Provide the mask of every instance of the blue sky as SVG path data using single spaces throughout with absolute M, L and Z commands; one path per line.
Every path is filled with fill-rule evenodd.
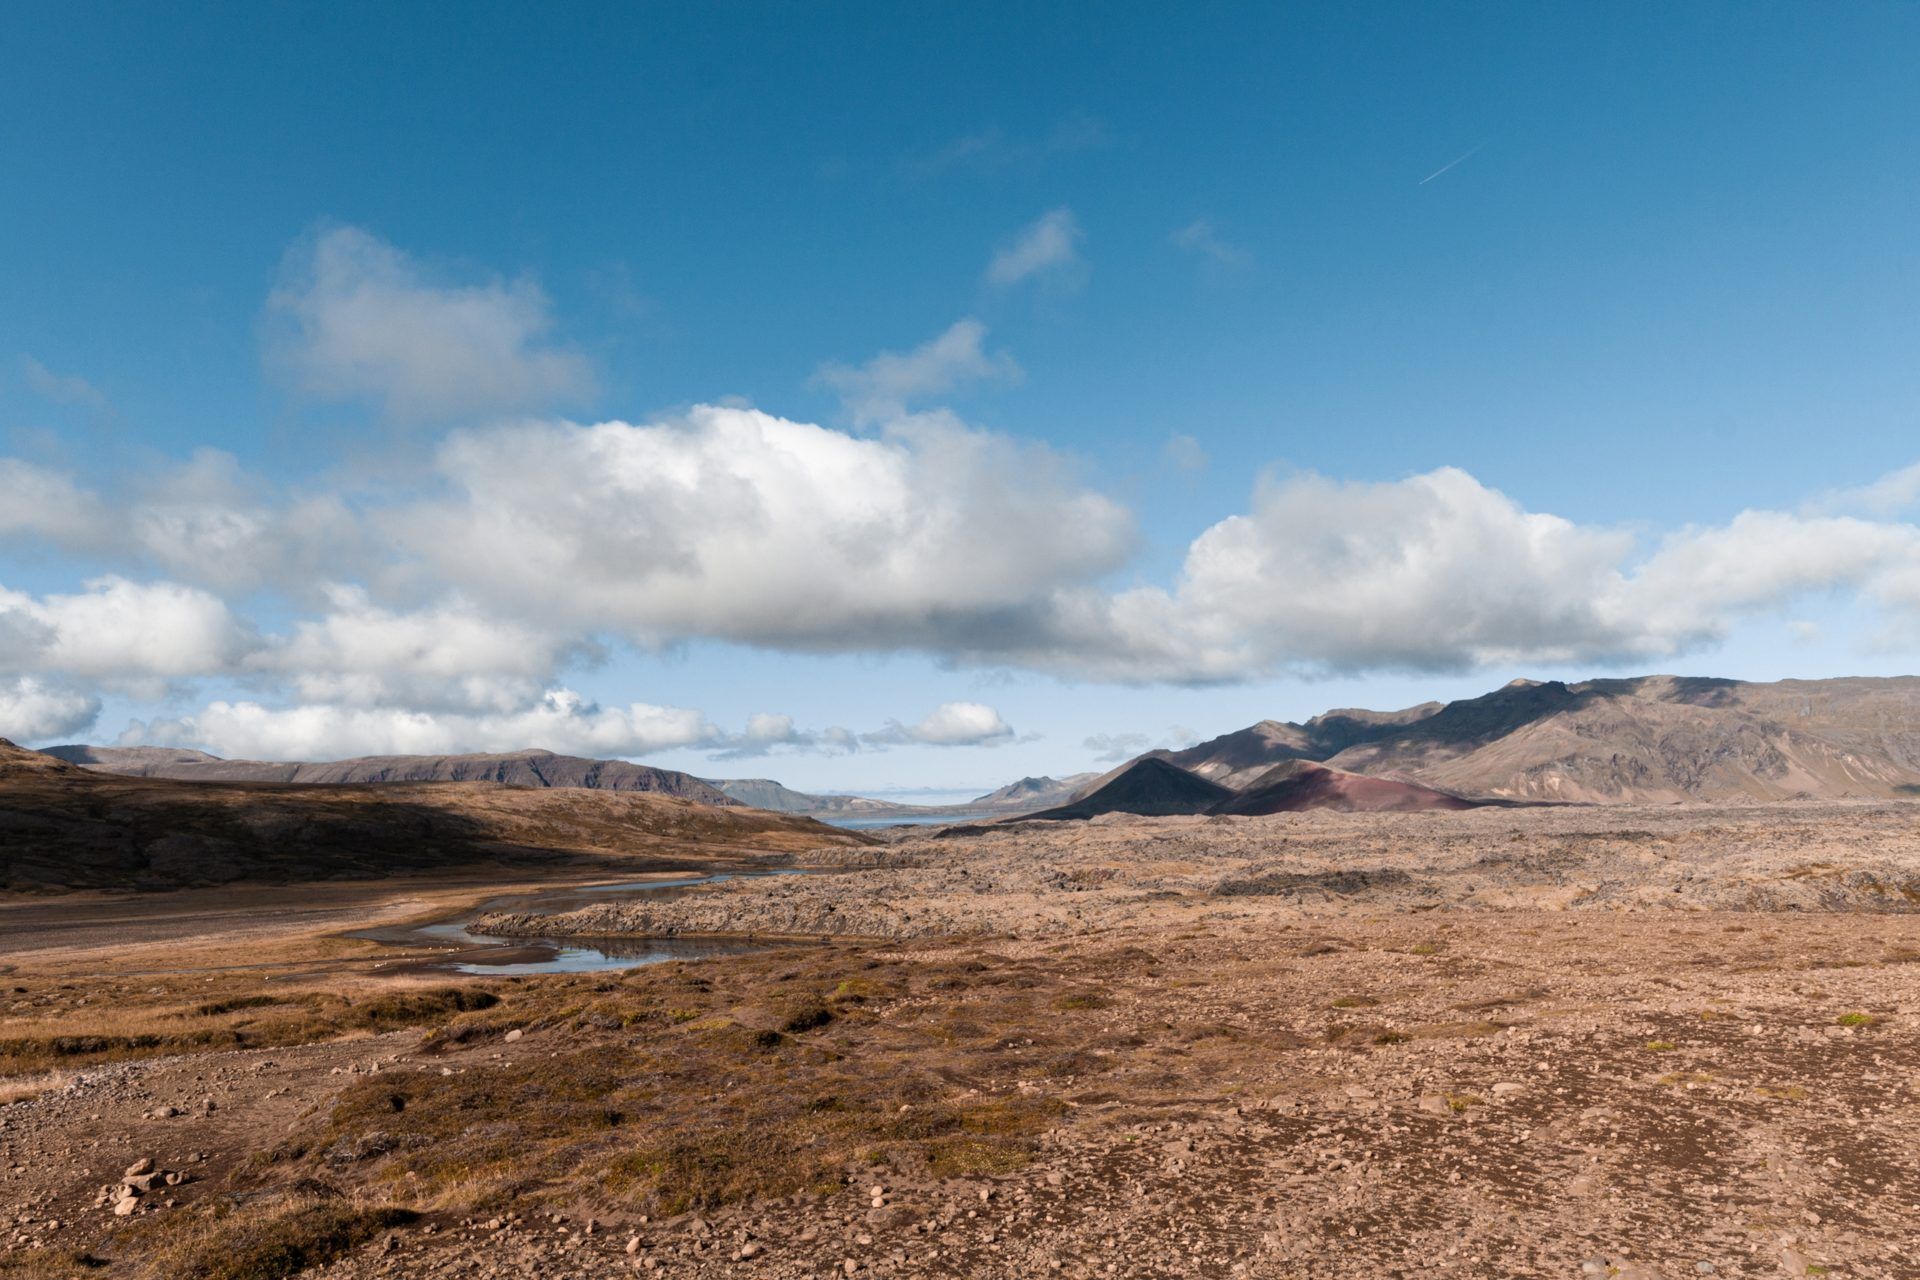
M 506 746 L 515 731 L 713 774 L 765 773 L 812 788 L 982 787 L 1264 717 L 1472 694 L 1512 676 L 1683 670 L 1761 678 L 1911 671 L 1920 624 L 1916 434 L 1920 11 L 1893 5 L 1159 7 L 903 6 L 25 5 L 8 8 L 0 76 L 0 734 L 191 742 L 229 754 Z

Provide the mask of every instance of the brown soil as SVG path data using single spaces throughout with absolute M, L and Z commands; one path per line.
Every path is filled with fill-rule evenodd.
M 53 943 L 9 955 L 0 1040 L 207 1023 L 249 1035 L 299 1016 L 329 1038 L 15 1073 L 0 1129 L 0 1275 L 268 1276 L 288 1258 L 325 1277 L 898 1276 L 1915 1276 L 1911 1226 L 1920 1216 L 1920 927 L 1902 891 L 1916 859 L 1913 811 L 1895 806 L 1746 812 L 1508 812 L 1061 824 L 847 853 L 887 864 L 843 876 L 731 882 L 670 903 L 751 927 L 794 891 L 899 924 L 897 941 L 847 941 L 606 975 L 521 979 L 393 978 L 366 942 L 304 966 L 236 901 L 164 894 L 112 939 L 76 905 Z M 340 897 L 286 920 L 283 940 L 360 913 L 392 919 L 457 897 L 410 889 L 358 903 Z M 125 1217 L 95 1202 L 141 1157 L 187 1180 L 145 1195 Z M 201 972 L 128 977 L 128 946 L 178 951 Z M 179 933 L 180 920 L 227 913 L 203 939 Z M 1683 871 L 1709 886 L 1672 894 Z

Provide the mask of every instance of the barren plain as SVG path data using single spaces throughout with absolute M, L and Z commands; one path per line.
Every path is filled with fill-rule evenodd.
M 486 916 L 485 931 L 528 936 L 699 933 L 758 936 L 766 949 L 729 958 L 582 974 L 467 978 L 435 969 L 433 953 L 344 936 L 364 924 L 436 917 L 564 874 L 544 867 L 474 879 L 199 890 L 120 899 L 11 896 L 1 911 L 0 1276 L 333 1277 L 892 1276 L 1914 1276 L 1920 1201 L 1920 811 L 1904 803 L 1710 808 L 1567 808 L 1012 824 L 765 856 L 841 873 L 735 881 L 626 904 Z

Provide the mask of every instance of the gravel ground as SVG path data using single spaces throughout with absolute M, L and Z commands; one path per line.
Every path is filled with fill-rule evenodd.
M 1815 810 L 1560 812 L 1195 823 L 1171 820 L 892 843 L 876 868 L 842 876 L 734 882 L 661 904 L 674 926 L 789 931 L 846 912 L 849 934 L 892 935 L 835 954 L 908 976 L 851 1018 L 810 1033 L 794 1050 L 882 1080 L 904 1045 L 951 1044 L 943 1085 L 954 1098 L 1047 1100 L 1058 1113 L 1024 1166 L 989 1175 L 942 1178 L 913 1163 L 848 1163 L 835 1190 L 721 1204 L 662 1218 L 596 1191 L 484 1217 L 436 1210 L 308 1273 L 336 1277 L 884 1276 L 1473 1277 L 1920 1276 L 1920 919 L 1910 913 L 1916 851 L 1911 809 L 1866 806 Z M 553 1055 L 640 1043 L 618 1026 L 581 1015 L 425 1054 L 417 1030 L 270 1052 L 225 1052 L 96 1068 L 0 1110 L 0 1275 L 35 1275 L 33 1259 L 88 1253 L 102 1275 L 147 1275 L 141 1240 L 193 1206 L 246 1195 L 281 1134 L 315 1123 L 355 1083 L 507 1072 Z M 349 1198 L 402 1196 L 407 1112 L 311 1174 Z M 143 1159 L 180 1176 L 116 1216 L 122 1171 Z M 1016 1004 L 1044 1015 L 1009 1035 L 992 1018 Z M 722 976 L 737 959 L 684 967 Z
M 475 928 L 507 936 L 656 934 L 730 932 L 905 938 L 980 933 L 1052 938 L 1124 924 L 1147 914 L 1233 911 L 1246 916 L 1289 918 L 1331 910 L 1513 909 L 1920 912 L 1920 809 L 1904 804 L 1710 808 L 1562 808 L 1403 815 L 1300 814 L 1253 818 L 1110 818 L 1088 823 L 1021 823 L 951 838 L 896 832 L 888 849 L 848 851 L 847 862 L 871 868 L 855 875 L 734 881 L 669 900 L 596 905 L 560 914 L 493 913 Z

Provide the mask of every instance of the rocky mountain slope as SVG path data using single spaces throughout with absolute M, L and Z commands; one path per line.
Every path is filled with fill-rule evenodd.
M 580 858 L 720 858 L 810 851 L 863 842 L 864 838 L 797 817 L 707 805 L 660 794 L 567 788 L 530 789 L 477 782 L 299 785 L 121 776 L 80 767 L 0 740 L 0 890 L 37 891 L 68 888 L 151 889 L 251 880 L 304 881 L 386 875 L 481 863 L 551 862 Z
M 1210 808 L 1212 814 L 1259 815 L 1325 809 L 1353 812 L 1411 812 L 1479 808 L 1477 802 L 1412 782 L 1368 776 L 1331 768 L 1311 761 L 1295 760 L 1278 765 L 1245 788 Z
M 1181 751 L 1147 753 L 1238 791 L 1280 763 L 1305 759 L 1354 773 L 1412 781 L 1458 795 L 1508 799 L 1656 803 L 1920 796 L 1920 678 L 1854 678 L 1762 684 L 1693 677 L 1654 676 L 1576 683 L 1518 681 L 1481 697 L 1390 712 L 1333 710 L 1301 724 L 1266 721 Z
M 493 782 L 512 786 L 658 793 L 719 807 L 739 803 L 714 786 L 688 774 L 620 761 L 582 758 L 537 749 L 487 754 L 362 757 L 329 762 L 286 762 L 229 760 L 192 750 L 148 747 L 118 748 L 72 745 L 46 748 L 46 754 L 89 769 L 122 775 L 202 781 L 338 784 L 456 782 Z

